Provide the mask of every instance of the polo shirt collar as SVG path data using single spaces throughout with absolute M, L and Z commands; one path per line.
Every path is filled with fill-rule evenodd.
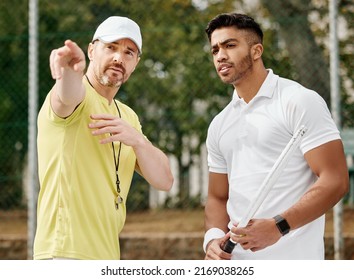
M 274 74 L 272 70 L 273 69 L 267 69 L 268 73 L 268 74 L 265 80 L 256 95 L 253 99 L 260 98 L 258 97 L 263 97 L 272 98 L 272 97 L 274 93 L 279 76 Z M 241 102 L 244 102 L 242 98 L 241 99 L 237 93 L 236 89 L 234 89 L 232 101 L 233 105 L 235 106 Z

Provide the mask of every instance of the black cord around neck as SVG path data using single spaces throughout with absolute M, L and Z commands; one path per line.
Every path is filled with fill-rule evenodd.
M 119 204 L 123 202 L 123 200 L 120 195 L 121 190 L 120 189 L 120 182 L 118 170 L 119 170 L 120 158 L 122 144 L 123 143 L 119 142 L 118 154 L 116 158 L 116 155 L 114 143 L 115 142 L 111 142 L 113 154 L 114 162 L 116 177 L 116 183 L 117 197 L 115 200 L 116 209 L 118 209 Z M 113 101 L 117 110 L 119 116 L 121 119 L 121 113 L 118 105 L 116 101 L 116 100 L 113 99 Z M 85 76 L 88 82 L 92 88 L 94 88 L 87 75 L 85 73 Z
M 117 158 L 116 156 L 114 144 L 112 141 L 112 147 L 114 159 L 114 162 L 116 174 L 116 182 L 118 197 L 120 197 L 120 184 L 119 175 L 118 173 L 120 161 L 121 147 L 122 146 L 121 142 L 119 142 L 119 146 Z M 121 118 L 121 113 L 117 103 L 115 100 L 113 100 L 115 105 L 116 106 L 119 117 Z

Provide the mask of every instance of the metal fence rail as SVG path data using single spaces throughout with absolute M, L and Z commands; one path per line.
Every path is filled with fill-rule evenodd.
M 264 59 L 266 66 L 278 74 L 298 81 L 320 93 L 331 107 L 329 84 L 330 49 L 328 45 L 329 35 L 329 2 L 325 0 L 315 1 L 286 1 L 273 0 L 245 1 L 220 1 L 216 4 L 199 1 L 172 0 L 168 1 L 148 0 L 113 1 L 45 0 L 30 0 L 28 7 L 21 1 L 13 10 L 13 1 L 2 1 L 0 5 L 0 75 L 2 79 L 0 86 L 0 210 L 28 208 L 31 218 L 29 226 L 33 227 L 38 186 L 35 145 L 37 112 L 53 83 L 49 71 L 48 59 L 51 50 L 62 45 L 64 40 L 70 38 L 86 49 L 99 22 L 111 15 L 123 15 L 133 18 L 141 25 L 143 36 L 143 55 L 137 68 L 127 84 L 122 87 L 118 97 L 133 108 L 141 118 L 144 132 L 150 140 L 169 155 L 175 178 L 173 189 L 168 194 L 151 190 L 145 181 L 136 174 L 127 204 L 129 211 L 139 211 L 155 207 L 184 208 L 202 207 L 207 195 L 207 173 L 205 140 L 208 124 L 230 99 L 231 88 L 221 83 L 214 70 L 204 29 L 208 20 L 221 12 L 237 11 L 248 13 L 261 23 L 265 33 L 265 46 Z M 340 110 L 341 126 L 354 127 L 354 99 L 352 61 L 353 19 L 354 4 L 342 0 L 337 11 L 345 30 L 339 39 L 339 66 Z M 349 168 L 352 182 L 351 192 L 345 203 L 353 204 L 353 167 Z M 343 131 L 347 151 L 351 150 L 352 136 Z M 295 8 L 293 2 L 299 3 Z

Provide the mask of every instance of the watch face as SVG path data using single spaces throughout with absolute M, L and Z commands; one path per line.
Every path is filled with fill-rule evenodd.
M 290 227 L 286 220 L 282 217 L 278 215 L 274 217 L 274 218 L 276 222 L 276 224 L 281 234 L 283 235 L 287 234 L 290 230 Z
M 290 230 L 288 223 L 287 224 L 286 220 L 282 219 L 284 220 L 281 220 L 278 224 L 279 227 L 283 235 L 289 232 L 289 228 Z

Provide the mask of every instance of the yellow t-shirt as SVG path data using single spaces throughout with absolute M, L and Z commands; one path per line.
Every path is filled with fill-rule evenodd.
M 79 259 L 120 259 L 119 234 L 123 227 L 126 216 L 126 208 L 125 204 L 136 164 L 136 157 L 132 148 L 122 144 L 120 157 L 119 172 L 121 195 L 123 201 L 117 210 L 115 206 L 115 200 L 117 196 L 115 168 L 112 145 L 99 143 L 100 136 L 93 136 L 88 126 L 91 121 L 90 114 L 97 113 L 105 113 L 118 115 L 117 108 L 113 102 L 109 105 L 107 100 L 96 92 L 84 79 L 86 90 L 86 95 L 84 100 L 68 118 L 64 119 L 57 117 L 51 108 L 49 93 L 38 115 L 38 162 L 40 186 L 37 215 L 37 229 L 34 244 L 34 259 L 43 259 L 55 257 L 61 257 Z M 116 100 L 123 118 L 141 133 L 141 126 L 137 116 L 132 109 Z M 115 146 L 116 158 L 118 154 L 119 141 Z

